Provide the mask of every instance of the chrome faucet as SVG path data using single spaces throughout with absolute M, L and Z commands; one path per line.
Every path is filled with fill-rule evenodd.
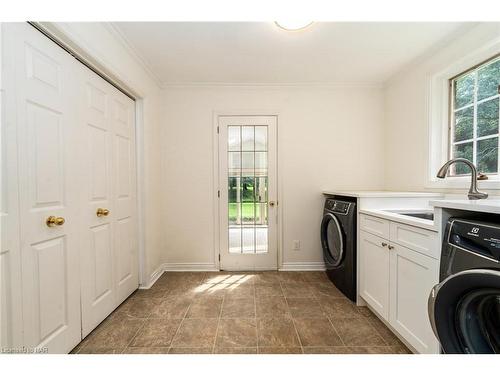
M 471 171 L 471 183 L 468 195 L 469 200 L 487 199 L 488 195 L 487 193 L 479 192 L 477 189 L 477 170 L 474 164 L 468 160 L 464 158 L 456 158 L 450 160 L 443 165 L 439 170 L 437 174 L 437 178 L 443 179 L 445 178 L 448 170 L 451 165 L 458 162 L 461 162 L 465 164 L 470 167 Z

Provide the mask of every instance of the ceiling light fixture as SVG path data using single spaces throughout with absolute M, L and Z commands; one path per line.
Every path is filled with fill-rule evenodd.
M 293 20 L 290 20 L 286 21 L 275 21 L 275 24 L 280 28 L 287 31 L 297 31 L 302 30 L 308 27 L 313 24 L 313 21 L 303 21 Z

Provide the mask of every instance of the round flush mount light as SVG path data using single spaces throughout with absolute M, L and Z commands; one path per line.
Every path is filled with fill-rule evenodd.
M 280 28 L 287 31 L 297 31 L 302 30 L 308 27 L 313 24 L 313 21 L 287 20 L 289 21 L 275 21 L 275 24 Z

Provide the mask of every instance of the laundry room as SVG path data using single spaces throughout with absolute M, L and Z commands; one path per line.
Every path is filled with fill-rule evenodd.
M 28 358 L 23 367 L 51 357 L 71 367 L 71 361 L 131 360 L 181 364 L 197 369 L 192 357 L 215 369 L 230 363 L 232 370 L 250 360 L 256 372 L 269 360 L 276 366 L 306 371 L 311 362 L 328 366 L 339 361 L 362 361 L 368 367 L 380 360 L 420 366 L 447 366 L 451 358 L 483 358 L 491 367 L 500 353 L 500 11 L 497 3 L 485 0 L 473 12 L 464 4 L 425 5 L 414 17 L 391 0 L 376 9 L 345 4 L 335 10 L 325 4 L 285 10 L 256 1 L 245 13 L 243 8 L 169 3 L 139 9 L 127 0 L 118 14 L 112 4 L 102 4 L 102 18 L 79 6 L 67 12 L 54 0 L 43 6 L 34 2 L 31 14 L 13 5 L 0 18 L 1 165 L 0 338 L 0 363 Z M 453 356 L 449 354 L 485 354 L 490 356 Z

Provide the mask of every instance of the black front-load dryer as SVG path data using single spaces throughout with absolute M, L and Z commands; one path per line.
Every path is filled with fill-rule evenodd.
M 440 342 L 443 352 L 452 354 L 469 353 L 491 354 L 500 352 L 500 227 L 498 220 L 490 222 L 456 218 L 451 218 L 448 222 L 443 241 L 440 268 L 440 283 L 432 289 L 429 299 L 429 316 L 433 330 Z
M 356 202 L 329 198 L 325 202 L 321 227 L 321 240 L 327 275 L 339 290 L 347 297 L 353 301 L 356 301 Z

